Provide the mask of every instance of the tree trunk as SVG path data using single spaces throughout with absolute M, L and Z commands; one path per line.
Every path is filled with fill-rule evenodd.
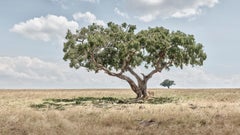
M 141 90 L 143 94 L 142 98 L 145 99 L 149 98 L 148 97 L 148 94 L 146 84 L 145 85 L 145 86 L 141 88 Z
M 140 92 L 141 90 L 142 96 L 139 98 L 143 99 L 147 99 L 148 98 L 147 85 L 147 81 L 143 80 L 143 81 L 137 83 L 139 83 L 138 85 Z
M 136 98 L 138 99 L 142 97 L 142 93 L 135 83 L 132 81 L 127 81 L 129 84 L 132 90 L 137 96 Z
M 139 99 L 146 99 L 148 98 L 147 85 L 147 81 L 151 78 L 154 73 L 158 73 L 154 70 L 156 72 L 151 72 L 150 74 L 146 76 L 143 74 L 142 73 L 143 77 L 144 78 L 140 78 L 131 68 L 128 68 L 129 72 L 136 78 L 137 82 L 137 84 L 129 77 L 124 75 L 121 73 L 114 73 L 105 68 L 102 67 L 102 71 L 103 69 L 108 75 L 117 77 L 128 82 L 130 86 L 133 91 L 137 96 L 136 98 Z
M 130 86 L 133 91 L 137 96 L 136 95 L 136 99 L 147 99 L 148 97 L 147 87 L 147 83 L 145 81 L 140 81 L 142 82 L 139 82 L 138 86 L 134 84 L 136 83 L 131 82 L 128 82 Z
M 141 90 L 138 88 L 138 91 L 136 99 L 141 99 L 143 94 Z

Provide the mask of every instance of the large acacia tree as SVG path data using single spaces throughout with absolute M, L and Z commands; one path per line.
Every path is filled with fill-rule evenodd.
M 125 80 L 129 84 L 131 88 L 136 94 L 138 98 L 145 98 L 148 96 L 147 91 L 147 83 L 153 75 L 160 72 L 164 69 L 168 69 L 173 66 L 183 68 L 183 66 L 192 65 L 203 65 L 203 62 L 206 58 L 206 54 L 203 50 L 203 45 L 196 42 L 193 35 L 189 35 L 179 31 L 170 31 L 163 27 L 148 28 L 147 30 L 142 30 L 138 32 L 135 32 L 137 26 L 124 23 L 121 25 L 109 22 L 106 28 L 96 24 L 89 25 L 88 27 L 84 27 L 74 33 L 68 30 L 66 37 L 66 41 L 64 44 L 64 61 L 70 60 L 70 68 L 77 68 L 83 67 L 90 71 L 95 71 L 96 73 L 103 70 L 106 74 Z M 149 73 L 137 73 L 134 69 L 137 67 L 144 67 L 148 69 Z

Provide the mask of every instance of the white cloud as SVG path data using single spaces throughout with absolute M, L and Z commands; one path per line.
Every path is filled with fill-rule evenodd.
M 70 5 L 73 5 L 80 2 L 83 2 L 94 3 L 92 4 L 96 3 L 100 3 L 100 0 L 70 0 L 72 1 L 66 0 L 50 0 L 53 2 L 59 5 L 64 9 L 68 9 L 72 6 Z
M 100 20 L 98 20 L 94 14 L 90 12 L 84 12 L 86 13 L 79 12 L 74 14 L 73 15 L 74 20 L 81 22 L 83 22 L 89 24 L 95 23 L 99 25 L 103 25 L 104 26 L 105 25 L 104 21 Z
M 32 39 L 45 41 L 60 40 L 64 39 L 67 29 L 74 31 L 79 27 L 78 23 L 74 21 L 68 21 L 66 17 L 60 16 L 50 15 L 48 15 L 44 17 L 43 16 L 38 18 L 38 17 L 25 21 L 27 22 L 22 22 L 18 24 L 16 24 L 9 30 L 12 32 L 14 32 L 20 34 L 24 36 Z
M 53 63 L 47 62 L 45 62 L 37 58 L 33 58 L 24 56 L 20 56 L 16 57 L 0 57 L 0 76 L 3 77 L 11 78 L 14 80 L 26 80 L 45 81 L 51 81 L 64 80 L 63 72 L 62 69 Z
M 88 72 L 84 69 L 73 70 L 68 67 L 67 63 L 59 62 L 49 62 L 33 57 L 20 56 L 16 57 L 0 57 L 0 88 L 98 88 L 102 87 L 109 88 L 130 88 L 126 82 L 114 77 L 109 76 L 101 72 L 97 74 L 92 72 Z M 160 87 L 159 83 L 166 79 L 170 79 L 175 81 L 177 88 L 213 88 L 236 87 L 240 87 L 240 74 L 219 75 L 210 74 L 202 68 L 196 67 L 186 67 L 182 70 L 178 69 L 172 69 L 169 71 L 163 71 L 162 73 L 154 75 L 154 77 L 150 79 L 148 87 Z M 140 67 L 137 71 L 141 72 Z
M 109 80 L 110 77 L 102 73 L 96 74 L 92 72 L 88 72 L 84 69 L 77 69 L 79 70 L 72 69 L 68 66 L 67 62 L 62 61 L 60 62 L 49 62 L 42 60 L 38 58 L 25 56 L 20 56 L 16 57 L 0 57 L 0 89 L 3 88 L 92 88 L 109 87 L 113 87 L 122 86 L 126 86 L 128 85 L 124 82 L 115 78 L 111 78 L 111 80 Z M 107 85 L 101 85 L 105 83 Z
M 82 1 L 93 3 L 99 3 L 101 1 L 99 0 L 79 0 Z
M 141 21 L 146 22 L 150 22 L 156 19 L 156 15 L 152 14 L 148 14 L 146 15 L 141 16 L 139 17 L 135 17 L 137 18 Z
M 153 5 L 160 4 L 165 1 L 163 0 L 138 0 L 139 2 L 144 3 L 147 5 Z
M 176 12 L 173 14 L 172 13 L 172 17 L 177 18 L 182 18 L 191 16 L 198 15 L 202 12 L 201 11 L 199 8 L 199 10 L 193 9 L 184 9 L 184 10 Z
M 115 8 L 114 11 L 115 13 L 125 18 L 129 18 L 128 14 L 120 11 L 118 8 Z
M 215 6 L 219 1 L 220 0 L 177 0 L 179 1 L 173 0 L 125 0 L 125 4 L 127 5 L 129 14 L 131 13 L 131 15 L 135 16 L 140 20 L 144 22 L 150 22 L 158 18 L 190 18 L 195 16 L 200 15 L 203 8 L 211 8 Z

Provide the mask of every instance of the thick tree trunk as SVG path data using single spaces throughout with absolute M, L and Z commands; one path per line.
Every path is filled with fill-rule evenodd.
M 117 76 L 117 77 L 126 81 L 127 81 L 130 86 L 132 90 L 136 95 L 136 99 L 138 100 L 139 99 L 146 99 L 148 98 L 147 85 L 147 81 L 149 80 L 144 79 L 140 80 L 139 78 L 138 83 L 138 85 L 136 85 L 136 83 L 131 79 L 125 76 Z
M 127 81 L 130 86 L 132 90 L 137 96 L 136 98 L 138 99 L 142 97 L 142 95 L 143 95 L 141 90 L 139 88 L 134 82 L 135 81 Z
M 138 83 L 141 83 L 139 84 L 139 88 L 142 94 L 142 97 L 140 98 L 145 99 L 149 98 L 148 97 L 147 86 L 147 81 L 144 80 Z
M 130 85 L 132 90 L 136 93 L 137 96 L 136 99 L 147 99 L 148 97 L 147 86 L 147 82 L 145 81 L 140 81 L 139 83 L 138 81 L 138 86 L 134 85 L 134 86 L 133 88 L 129 82 L 129 86 Z
M 136 99 L 141 99 L 143 94 L 142 95 L 142 91 L 138 88 L 138 91 Z
M 149 97 L 148 94 L 146 87 L 145 89 L 142 89 L 143 96 L 142 97 L 143 99 L 147 99 Z
M 147 87 L 147 83 L 143 81 L 138 85 L 138 86 L 134 84 L 131 84 L 134 82 L 129 83 L 131 82 L 128 82 L 130 86 L 133 91 L 137 96 L 136 95 L 136 99 L 147 99 L 148 97 Z

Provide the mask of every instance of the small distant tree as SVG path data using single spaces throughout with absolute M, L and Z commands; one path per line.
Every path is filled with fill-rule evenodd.
M 161 83 L 159 84 L 164 87 L 168 87 L 168 90 L 172 85 L 176 85 L 175 84 L 173 80 L 166 79 Z

